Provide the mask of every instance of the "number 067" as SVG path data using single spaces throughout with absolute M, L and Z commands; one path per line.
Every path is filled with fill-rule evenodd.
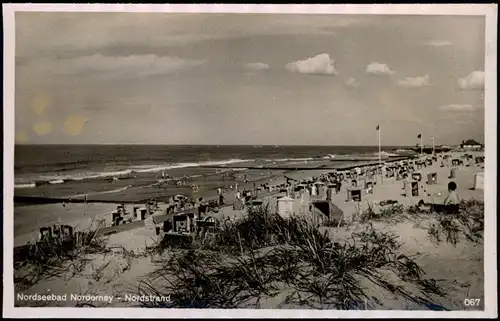
M 465 299 L 464 301 L 464 305 L 467 306 L 479 306 L 480 304 L 481 299 Z

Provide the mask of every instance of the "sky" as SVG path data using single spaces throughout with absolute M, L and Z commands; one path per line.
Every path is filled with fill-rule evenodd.
M 229 144 L 264 145 L 378 145 L 376 125 L 380 125 L 381 145 L 406 146 L 418 144 L 417 135 L 421 133 L 425 144 L 430 144 L 433 136 L 436 144 L 458 144 L 469 137 L 484 142 L 484 76 L 485 18 L 480 16 L 367 15 L 223 14 L 41 12 L 16 12 L 15 113 L 16 143 L 43 144 Z

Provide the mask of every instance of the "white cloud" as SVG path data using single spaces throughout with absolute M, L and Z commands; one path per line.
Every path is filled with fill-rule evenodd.
M 366 66 L 366 72 L 369 73 L 376 75 L 391 75 L 395 74 L 395 71 L 391 70 L 387 64 L 379 63 L 377 62 L 373 62 Z
M 270 68 L 268 64 L 263 63 L 259 62 L 255 63 L 248 63 L 244 66 L 248 69 L 257 70 L 263 70 L 268 69 Z
M 425 44 L 426 46 L 437 47 L 450 46 L 453 44 L 450 41 L 446 40 L 431 40 L 433 41 L 426 42 Z
M 346 80 L 345 85 L 349 87 L 357 87 L 361 84 L 354 78 L 350 78 Z
M 329 54 L 323 53 L 324 54 L 319 54 L 314 57 L 309 58 L 289 63 L 285 67 L 285 69 L 290 72 L 295 72 L 305 74 L 315 74 L 336 75 L 338 74 L 335 68 L 334 64 L 334 60 L 330 58 Z
M 424 75 L 426 76 L 418 77 L 406 77 L 405 79 L 401 80 L 398 81 L 398 86 L 402 87 L 411 88 L 415 88 L 419 87 L 430 86 L 430 79 L 429 75 Z
M 96 55 L 53 61 L 54 67 L 52 70 L 54 74 L 65 75 L 85 74 L 124 77 L 139 77 L 143 76 L 165 74 L 178 71 L 200 65 L 203 61 L 188 60 L 176 57 L 161 56 L 153 55 L 136 55 L 117 57 L 104 56 L 99 54 L 94 54 Z
M 469 104 L 452 104 L 448 105 L 442 106 L 441 105 L 440 110 L 444 111 L 463 112 L 475 111 L 476 109 L 475 107 Z
M 463 90 L 478 89 L 483 89 L 484 87 L 484 79 L 485 75 L 484 71 L 481 71 L 477 70 L 472 72 L 469 75 L 462 78 L 459 78 L 457 82 L 459 87 Z

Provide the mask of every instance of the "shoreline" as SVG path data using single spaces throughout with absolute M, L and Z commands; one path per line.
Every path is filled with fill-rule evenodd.
M 228 166 L 216 167 L 212 166 L 208 167 L 197 167 L 199 168 L 212 169 L 216 170 L 224 169 L 228 171 L 237 170 L 242 172 L 257 171 L 280 171 L 275 176 L 283 176 L 287 173 L 299 171 L 322 171 L 349 170 L 361 166 L 374 166 L 379 164 L 378 160 L 357 158 L 350 160 L 336 160 L 333 162 L 341 161 L 349 163 L 345 164 L 328 166 L 331 160 L 326 160 L 321 164 L 315 167 L 301 166 L 291 167 L 232 167 Z M 113 194 L 110 199 L 102 198 L 103 192 L 100 194 L 89 194 L 87 203 L 115 203 L 134 204 L 143 203 L 152 198 L 160 200 L 165 200 L 174 195 L 179 194 L 187 194 L 186 196 L 193 194 L 189 192 L 190 187 L 182 186 L 180 187 L 172 186 L 172 191 L 166 195 L 162 195 L 159 197 L 153 192 L 151 197 L 147 197 L 135 200 L 125 198 L 116 198 L 120 192 L 125 192 L 127 189 L 119 189 L 115 192 L 107 192 L 108 195 Z M 39 196 L 25 195 L 14 195 L 14 206 L 16 207 L 37 205 L 65 203 L 84 203 L 82 196 L 64 197 Z M 393 156 L 382 160 L 385 164 L 413 158 L 415 156 Z M 205 190 L 199 193 L 200 197 L 206 197 L 212 194 L 210 191 L 214 191 L 219 187 L 213 187 Z M 249 181 L 250 187 L 253 182 L 258 183 L 264 180 L 273 178 L 265 174 L 265 177 Z M 151 184 L 147 186 L 135 186 L 129 188 L 131 189 L 148 188 L 155 184 Z M 208 175 L 209 176 L 221 176 L 218 174 Z M 225 180 L 220 179 L 221 183 Z
M 80 226 L 90 226 L 89 219 L 98 218 L 104 218 L 108 219 L 112 210 L 114 210 L 118 204 L 123 204 L 127 207 L 137 204 L 143 204 L 148 200 L 154 198 L 157 200 L 162 210 L 169 197 L 178 194 L 182 194 L 188 197 L 202 197 L 206 202 L 217 198 L 217 187 L 223 185 L 223 180 L 219 180 L 213 188 L 202 190 L 194 194 L 191 189 L 184 189 L 184 192 L 177 190 L 169 194 L 162 193 L 153 197 L 150 195 L 142 201 L 130 200 L 125 200 L 117 195 L 117 198 L 108 200 L 92 200 L 90 196 L 86 206 L 82 199 L 72 199 L 71 203 L 67 203 L 67 199 L 49 199 L 50 203 L 36 203 L 47 199 L 40 198 L 29 204 L 24 206 L 16 206 L 14 223 L 30 220 L 30 213 L 46 213 L 47 219 L 37 219 L 37 221 L 50 222 L 53 223 L 44 225 L 59 224 L 66 224 L 70 222 L 76 223 Z M 378 161 L 360 161 L 362 162 L 343 164 L 338 166 L 334 169 L 321 167 L 310 167 L 303 171 L 292 169 L 276 172 L 271 176 L 264 175 L 262 176 L 256 175 L 253 180 L 246 184 L 238 181 L 240 190 L 252 189 L 254 185 L 257 187 L 263 184 L 274 185 L 284 183 L 287 177 L 293 173 L 295 178 L 300 180 L 327 173 L 333 170 L 349 170 L 361 166 L 369 166 L 378 165 Z M 27 226 L 25 222 L 22 227 L 23 232 L 16 227 L 15 232 L 15 244 L 19 246 L 24 245 L 38 235 L 38 229 L 42 226 L 31 221 Z M 224 189 L 225 201 L 225 207 L 229 206 L 231 209 L 222 210 L 232 212 L 232 204 L 237 200 L 233 190 Z M 386 160 L 385 163 L 389 164 L 393 162 L 401 161 L 410 157 L 400 157 L 396 159 Z M 269 192 L 260 193 L 259 197 L 268 197 Z M 62 211 L 64 214 L 55 214 Z M 61 204 L 66 202 L 63 208 Z M 38 216 L 43 214 L 34 214 Z

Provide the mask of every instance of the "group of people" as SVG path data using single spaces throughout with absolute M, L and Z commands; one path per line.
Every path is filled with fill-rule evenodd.
M 224 205 L 224 201 L 225 197 L 224 194 L 229 190 L 235 190 L 237 200 L 242 198 L 242 194 L 239 189 L 239 184 L 235 183 L 234 187 L 232 184 L 224 188 L 219 187 L 217 190 L 217 200 L 220 205 Z M 185 186 L 189 178 L 188 176 L 184 176 L 178 180 L 177 180 L 176 184 L 179 186 Z M 190 186 L 193 192 L 194 193 L 198 193 L 200 189 L 198 184 L 193 183 Z M 163 171 L 161 175 L 162 180 L 171 180 L 170 176 Z M 216 171 L 216 174 L 222 174 L 223 178 L 227 177 L 228 174 L 234 174 L 228 171 L 220 172 Z M 246 173 L 243 176 L 243 180 L 247 185 L 249 182 Z M 255 183 L 254 186 L 255 189 Z
M 296 183 L 301 183 L 308 191 L 310 195 L 319 195 L 317 183 L 321 182 L 326 185 L 334 186 L 337 195 L 341 190 L 343 183 L 346 179 L 357 179 L 365 174 L 369 179 L 378 174 L 386 175 L 388 171 L 385 166 L 381 168 L 377 166 L 365 166 L 367 167 L 358 166 L 347 172 L 334 172 L 322 175 L 318 177 L 314 177 L 306 182 L 302 182 L 286 177 L 286 182 L 283 186 L 290 192 L 296 187 Z M 217 197 L 216 202 L 218 206 L 225 205 L 226 192 L 234 192 L 236 200 L 245 203 L 249 197 L 252 197 L 253 193 L 249 190 L 240 190 L 238 183 L 224 187 L 217 188 Z M 448 195 L 443 205 L 454 205 L 458 204 L 460 200 L 456 192 L 457 186 L 455 182 L 450 182 L 448 186 Z M 401 176 L 407 176 L 409 171 L 413 169 L 411 163 L 407 164 L 400 164 L 396 168 L 396 175 Z M 258 189 L 270 190 L 269 183 L 265 183 Z M 192 191 L 196 193 L 199 189 L 197 184 L 191 184 Z M 246 174 L 242 177 L 245 183 L 249 183 Z M 178 207 L 187 204 L 176 204 Z M 162 177 L 166 177 L 164 173 Z
M 86 192 L 83 197 L 84 205 L 87 206 L 88 204 L 88 195 Z M 63 201 L 62 204 L 63 208 L 64 206 L 65 208 L 67 203 L 72 203 L 72 199 L 73 198 L 69 197 L 67 202 Z
M 336 190 L 337 195 L 339 193 L 342 185 L 342 181 L 340 177 L 337 173 L 331 173 L 327 175 L 322 175 L 318 178 L 319 177 L 313 177 L 312 180 L 304 181 L 299 181 L 285 176 L 286 181 L 284 187 L 289 194 L 303 188 L 308 191 L 309 195 L 313 195 L 314 196 L 320 193 L 319 189 L 318 184 L 323 184 L 334 185 Z
M 241 190 L 240 191 L 239 186 L 237 182 L 234 187 L 234 189 L 232 185 L 228 187 L 230 190 L 234 190 L 235 194 L 235 197 L 237 201 L 241 200 L 245 201 L 247 197 L 252 195 L 252 192 L 248 190 Z M 228 191 L 223 189 L 219 187 L 217 190 L 217 196 L 219 204 L 220 205 L 224 205 L 225 203 L 224 202 L 225 198 L 224 193 Z
M 167 208 L 167 214 L 179 212 L 196 207 L 196 201 L 189 201 L 187 197 L 183 196 L 184 197 L 170 197 L 169 200 L 169 205 Z
M 171 178 L 169 174 L 163 171 L 159 179 L 157 175 L 157 180 L 160 182 L 167 183 L 168 185 L 167 181 L 175 181 L 175 184 L 178 186 L 186 186 L 189 180 L 189 176 L 185 175 L 177 179 L 173 178 Z M 194 191 L 194 184 L 191 185 Z

